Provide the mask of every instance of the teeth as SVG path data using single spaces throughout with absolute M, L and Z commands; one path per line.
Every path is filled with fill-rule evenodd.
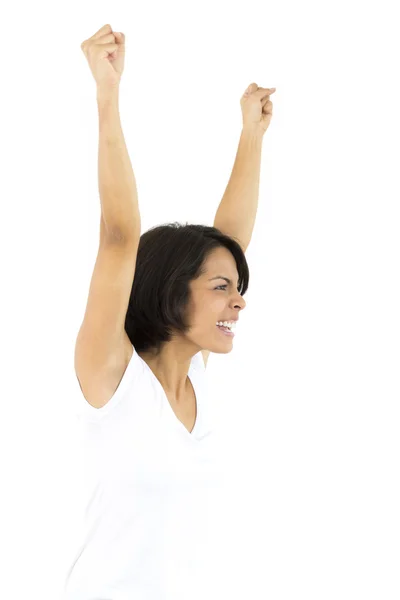
M 231 329 L 236 326 L 234 322 L 225 322 L 219 321 L 221 322 L 217 322 L 217 325 L 221 325 L 230 329 Z

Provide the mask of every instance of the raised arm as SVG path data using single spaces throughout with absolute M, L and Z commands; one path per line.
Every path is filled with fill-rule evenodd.
M 108 42 L 108 25 L 92 37 L 85 47 L 92 69 L 103 82 L 97 85 L 97 100 L 99 116 L 99 138 L 98 171 L 101 206 L 100 241 L 98 253 L 90 285 L 85 315 L 76 340 L 74 361 L 76 374 L 84 397 L 95 408 L 102 408 L 115 393 L 132 354 L 132 346 L 125 330 L 125 321 L 135 273 L 138 246 L 140 241 L 140 218 L 135 180 L 122 131 L 118 107 L 118 87 L 114 85 L 106 86 L 96 61 L 106 48 L 111 52 L 116 45 Z
M 130 240 L 140 235 L 140 216 L 136 183 L 122 130 L 119 112 L 119 88 L 125 60 L 125 36 L 121 33 L 113 32 L 110 25 L 106 24 L 80 45 L 87 60 L 96 84 L 99 127 L 98 181 L 101 205 L 101 218 L 100 233 L 101 239 L 107 237 L 113 240 Z
M 111 237 L 117 239 L 128 239 L 139 234 L 141 228 L 136 181 L 128 153 L 121 125 L 119 110 L 119 88 L 104 89 L 97 87 L 97 99 L 99 122 L 98 181 L 102 216 L 106 233 Z

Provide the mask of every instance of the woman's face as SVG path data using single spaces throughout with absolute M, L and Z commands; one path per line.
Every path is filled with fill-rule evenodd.
M 217 353 L 231 352 L 233 344 L 233 336 L 226 335 L 215 325 L 219 321 L 227 321 L 239 318 L 239 313 L 247 304 L 238 291 L 238 274 L 235 259 L 226 247 L 219 247 L 209 256 L 205 264 L 206 273 L 197 279 L 190 282 L 192 296 L 189 310 L 191 326 L 185 337 L 202 348 Z M 229 279 L 230 283 L 221 278 L 221 276 Z

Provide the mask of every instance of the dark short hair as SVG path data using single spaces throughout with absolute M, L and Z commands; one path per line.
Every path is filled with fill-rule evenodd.
M 243 250 L 236 239 L 224 234 L 217 228 L 203 225 L 174 222 L 153 227 L 141 235 L 137 255 L 135 273 L 125 321 L 125 330 L 132 344 L 137 352 L 150 352 L 158 355 L 163 344 L 171 340 L 174 330 L 186 333 L 190 327 L 187 321 L 187 309 L 190 299 L 189 282 L 205 273 L 204 264 L 211 252 L 221 246 L 227 247 L 235 259 L 238 273 L 238 291 L 242 296 L 246 293 L 249 283 L 249 269 Z

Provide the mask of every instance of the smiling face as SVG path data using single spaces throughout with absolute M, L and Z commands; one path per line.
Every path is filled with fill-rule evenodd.
M 211 253 L 205 263 L 206 272 L 197 279 L 190 282 L 191 296 L 189 311 L 191 327 L 184 337 L 201 348 L 217 353 L 231 352 L 233 336 L 225 335 L 216 325 L 217 321 L 230 320 L 239 316 L 239 312 L 247 305 L 238 290 L 238 273 L 234 257 L 226 247 L 219 247 Z M 229 283 L 220 276 L 230 279 Z

